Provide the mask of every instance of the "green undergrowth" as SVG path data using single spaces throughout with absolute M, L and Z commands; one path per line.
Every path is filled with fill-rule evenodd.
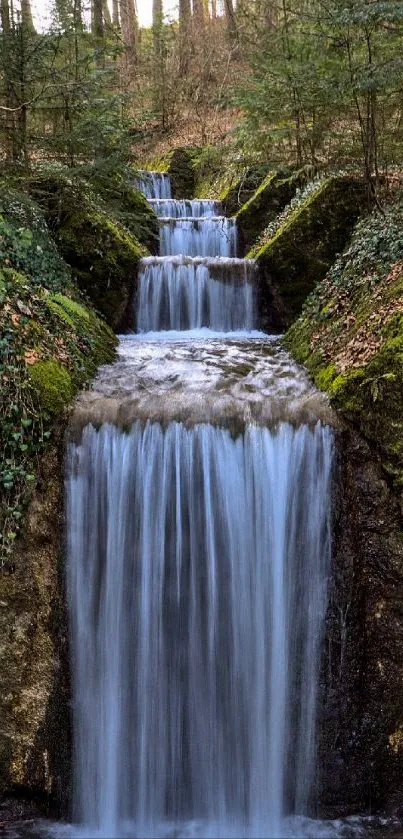
M 324 280 L 317 285 L 303 307 L 302 313 L 286 333 L 285 342 L 297 360 L 305 364 L 312 375 L 318 387 L 328 392 L 334 406 L 359 428 L 361 432 L 379 448 L 384 467 L 399 487 L 403 487 L 403 197 L 399 196 L 385 208 L 385 214 L 376 211 L 357 225 L 350 245 L 332 267 Z
M 0 273 L 0 445 L 2 453 L 0 472 L 0 568 L 10 571 L 13 546 L 22 526 L 25 511 L 36 483 L 41 458 L 52 438 L 61 413 L 75 395 L 94 375 L 99 365 L 113 359 L 117 339 L 106 324 L 81 299 L 71 270 L 61 257 L 40 210 L 31 200 L 11 191 L 3 200 L 0 227 L 1 264 Z
M 56 291 L 67 287 L 72 282 L 71 271 L 60 255 L 55 242 L 49 234 L 49 230 L 44 215 L 38 206 L 24 193 L 15 189 L 3 186 L 0 190 L 0 265 L 7 267 L 12 266 L 26 274 L 35 285 L 42 285 L 44 277 L 48 288 Z

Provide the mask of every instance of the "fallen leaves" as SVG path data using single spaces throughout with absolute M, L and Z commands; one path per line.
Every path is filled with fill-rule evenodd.
M 24 359 L 27 365 L 33 365 L 40 357 L 39 353 L 32 349 L 30 349 L 25 351 L 24 355 Z

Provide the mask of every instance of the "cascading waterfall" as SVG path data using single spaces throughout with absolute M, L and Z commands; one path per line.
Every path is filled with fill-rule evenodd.
M 216 216 L 220 216 L 222 208 L 220 202 L 205 199 L 179 200 L 149 199 L 150 205 L 158 217 L 175 218 L 198 218 Z
M 201 259 L 170 256 L 143 260 L 137 304 L 140 336 L 125 336 L 118 364 L 102 370 L 86 404 L 129 405 L 121 426 L 104 423 L 98 430 L 81 419 L 82 430 L 67 448 L 68 577 L 74 669 L 75 767 L 75 813 L 81 832 L 88 836 L 129 837 L 276 837 L 292 835 L 291 815 L 307 812 L 315 773 L 315 727 L 320 650 L 330 555 L 330 492 L 333 431 L 316 419 L 300 425 L 284 407 L 315 391 L 305 378 L 293 384 L 281 350 L 267 338 L 226 338 L 219 341 L 169 344 L 146 333 L 206 325 L 222 331 L 254 327 L 252 295 L 238 305 L 234 290 L 251 295 L 253 268 L 246 260 L 220 260 L 221 246 Z M 283 421 L 265 426 L 264 401 L 280 402 Z M 142 393 L 152 406 L 152 419 L 139 418 Z M 224 408 L 218 426 L 212 424 L 214 402 Z M 200 227 L 200 236 L 211 236 L 206 221 Z M 195 411 L 179 421 L 180 409 Z
M 160 256 L 184 254 L 190 256 L 214 256 L 232 257 L 236 255 L 236 220 L 223 217 L 183 218 L 160 218 Z
M 329 556 L 329 480 L 331 460 L 331 434 L 327 428 L 283 425 L 276 432 L 252 426 L 234 440 L 229 431 L 205 424 L 188 429 L 182 424 L 135 424 L 129 434 L 107 424 L 98 432 L 88 427 L 79 446 L 71 446 L 68 492 L 71 613 L 76 632 L 77 774 L 77 819 L 109 836 L 130 835 L 155 836 L 164 822 L 195 820 L 203 822 L 202 836 L 281 836 L 283 810 L 301 812 L 308 802 L 314 766 L 315 699 L 321 622 L 326 602 L 326 578 Z
M 162 199 L 166 200 L 171 198 L 171 183 L 169 175 L 165 173 L 153 172 L 144 170 L 138 174 L 135 183 L 136 187 L 143 192 L 148 199 Z
M 159 258 L 151 257 L 142 260 L 137 297 L 135 302 L 137 317 L 137 328 L 139 332 L 166 330 L 186 330 L 206 327 L 223 332 L 242 329 L 251 330 L 255 327 L 254 274 L 255 264 L 249 260 L 201 257 L 189 258 Z

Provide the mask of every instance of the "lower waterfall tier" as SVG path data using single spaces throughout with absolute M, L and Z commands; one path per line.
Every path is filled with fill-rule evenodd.
M 106 836 L 194 835 L 189 824 L 199 823 L 202 836 L 279 837 L 288 833 L 282 821 L 287 813 L 303 813 L 308 806 L 315 765 L 315 723 L 319 652 L 329 558 L 330 481 L 333 437 L 330 428 L 281 425 L 276 432 L 248 425 L 239 436 L 207 424 L 188 429 L 180 423 L 142 425 L 138 421 L 127 434 L 107 424 L 97 431 L 87 426 L 79 444 L 70 444 L 68 453 L 69 593 L 73 640 L 75 707 L 76 819 L 85 827 Z

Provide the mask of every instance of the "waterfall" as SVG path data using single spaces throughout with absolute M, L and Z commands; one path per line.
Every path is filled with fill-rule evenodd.
M 139 276 L 138 292 L 135 304 L 137 315 L 137 328 L 139 332 L 166 330 L 181 330 L 196 329 L 204 327 L 223 332 L 242 329 L 253 330 L 255 323 L 254 286 L 254 265 L 252 261 L 236 259 L 188 258 L 147 258 L 142 260 Z
M 236 255 L 236 220 L 223 217 L 185 218 L 160 218 L 160 256 L 184 254 L 190 256 L 216 256 L 231 257 Z
M 165 173 L 154 172 L 145 170 L 140 172 L 135 180 L 135 186 L 146 195 L 147 199 L 171 199 L 171 183 L 169 175 Z
M 331 460 L 331 434 L 327 428 L 281 425 L 277 432 L 251 426 L 234 439 L 229 431 L 203 424 L 192 429 L 171 422 L 165 430 L 158 424 L 135 424 L 128 434 L 106 424 L 99 432 L 88 426 L 79 445 L 70 445 L 68 492 L 69 544 L 69 579 L 75 646 L 77 818 L 108 836 L 130 835 L 155 836 L 163 821 L 202 820 L 213 836 L 280 836 L 283 812 L 302 810 L 307 805 L 314 766 L 315 700 L 321 623 L 326 602 L 326 579 L 329 557 L 329 480 Z
M 169 221 L 160 214 L 162 251 L 166 255 L 142 260 L 136 306 L 139 335 L 122 337 L 117 363 L 101 369 L 92 391 L 79 397 L 66 459 L 68 578 L 74 698 L 74 808 L 80 836 L 119 837 L 288 837 L 294 832 L 292 818 L 308 812 L 316 773 L 315 737 L 320 656 L 330 554 L 330 492 L 333 434 L 326 422 L 327 403 L 274 339 L 249 332 L 255 324 L 253 262 L 235 258 L 236 225 L 211 214 L 211 202 L 178 202 Z M 172 200 L 166 175 L 143 174 L 143 189 L 162 215 Z M 204 327 L 215 330 L 215 338 L 191 337 L 184 330 Z M 177 330 L 169 342 L 163 330 Z
M 205 199 L 183 200 L 179 200 L 149 199 L 149 203 L 157 215 L 159 217 L 182 218 L 186 218 L 190 217 L 195 218 L 219 216 L 221 212 L 221 206 L 220 202 Z

